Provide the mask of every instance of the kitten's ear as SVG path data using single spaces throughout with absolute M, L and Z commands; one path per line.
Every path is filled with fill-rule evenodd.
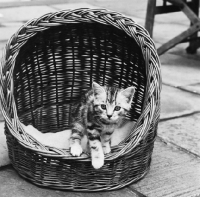
M 97 83 L 95 81 L 94 83 L 93 81 L 92 86 L 94 93 L 95 96 L 100 95 L 105 93 L 105 92 L 104 88 Z
M 129 103 L 131 103 L 135 92 L 135 87 L 129 87 L 125 89 L 120 93 L 127 99 L 128 104 Z

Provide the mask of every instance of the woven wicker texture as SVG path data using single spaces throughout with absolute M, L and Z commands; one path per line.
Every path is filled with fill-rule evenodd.
M 160 111 L 160 93 L 161 87 L 160 62 L 154 44 L 146 30 L 131 19 L 118 13 L 105 10 L 80 9 L 76 10 L 68 10 L 47 14 L 39 18 L 31 20 L 24 25 L 11 37 L 6 46 L 0 71 L 1 108 L 5 119 L 5 131 L 10 158 L 13 165 L 20 175 L 38 185 L 54 188 L 78 191 L 88 191 L 111 190 L 123 187 L 142 178 L 149 170 Z M 81 94 L 91 86 L 93 80 L 102 85 L 113 85 L 124 88 L 133 85 L 136 89 L 131 111 L 128 115 L 129 120 L 137 121 L 130 135 L 121 143 L 117 146 L 112 148 L 112 152 L 105 157 L 105 165 L 99 170 L 92 169 L 90 157 L 86 155 L 79 157 L 73 157 L 69 154 L 69 150 L 63 150 L 45 146 L 41 144 L 26 133 L 19 124 L 19 120 L 26 124 L 31 124 L 43 132 L 56 132 L 68 128 L 70 123 L 70 113 L 73 107 L 73 103 L 79 100 Z

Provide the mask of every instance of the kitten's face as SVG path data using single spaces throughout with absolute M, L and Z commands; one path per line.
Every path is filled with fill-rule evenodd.
M 94 109 L 98 114 L 101 120 L 102 120 L 109 123 L 116 123 L 120 118 L 124 117 L 131 107 L 131 103 L 134 95 L 135 90 L 134 87 L 130 87 L 125 89 L 119 89 L 112 87 L 104 87 L 94 82 L 93 82 L 94 102 Z

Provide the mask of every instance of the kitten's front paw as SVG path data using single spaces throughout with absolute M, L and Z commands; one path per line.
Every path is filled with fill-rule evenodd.
M 102 158 L 94 158 L 92 161 L 92 166 L 96 169 L 97 169 L 101 168 L 104 164 L 104 157 Z
M 77 144 L 72 144 L 74 145 L 71 145 L 70 149 L 70 153 L 74 156 L 80 156 L 81 155 L 83 151 L 81 145 Z
M 107 145 L 103 146 L 103 150 L 104 154 L 107 154 L 111 152 L 111 149 L 109 145 L 105 146 Z

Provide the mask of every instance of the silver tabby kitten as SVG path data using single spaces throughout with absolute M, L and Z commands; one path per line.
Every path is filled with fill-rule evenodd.
M 70 139 L 70 151 L 73 156 L 80 156 L 82 152 L 81 140 L 84 135 L 87 135 L 89 148 L 91 152 L 91 156 L 92 164 L 95 169 L 98 169 L 102 167 L 104 163 L 104 154 L 110 153 L 111 149 L 110 144 L 111 135 L 117 127 L 119 127 L 126 114 L 130 110 L 132 101 L 134 95 L 135 89 L 134 87 L 129 87 L 125 89 L 121 89 L 113 87 L 105 86 L 101 86 L 93 81 L 92 87 L 82 98 L 74 114 L 72 114 L 72 133 Z

